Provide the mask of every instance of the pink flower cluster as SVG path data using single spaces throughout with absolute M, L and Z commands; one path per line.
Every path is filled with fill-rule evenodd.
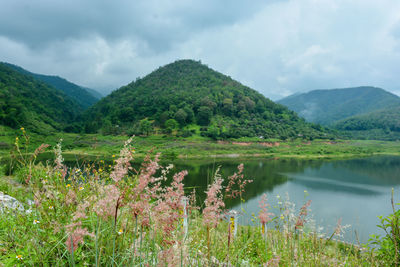
M 215 227 L 218 225 L 220 217 L 222 210 L 225 206 L 224 202 L 223 202 L 221 193 L 222 189 L 222 184 L 223 180 L 218 174 L 218 170 L 217 170 L 214 183 L 210 185 L 206 193 L 207 196 L 205 202 L 205 207 L 203 211 L 203 219 L 205 224 L 209 227 Z
M 259 215 L 259 219 L 261 223 L 261 224 L 265 226 L 268 222 L 272 220 L 271 216 L 272 216 L 275 214 L 268 212 L 268 208 L 269 206 L 267 202 L 267 195 L 265 194 L 263 194 L 259 202 L 260 211 Z
M 245 189 L 246 184 L 253 182 L 253 181 L 248 179 L 244 179 L 243 170 L 245 165 L 241 164 L 238 167 L 238 172 L 233 174 L 233 175 L 228 177 L 228 184 L 225 191 L 227 195 L 227 197 L 234 198 L 238 197 L 238 196 L 242 197 L 242 195 L 245 190 L 244 187 Z

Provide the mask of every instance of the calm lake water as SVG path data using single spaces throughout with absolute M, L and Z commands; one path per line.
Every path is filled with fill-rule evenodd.
M 351 225 L 345 230 L 344 241 L 357 243 L 357 235 L 360 242 L 367 242 L 370 234 L 384 234 L 376 225 L 380 223 L 377 215 L 387 215 L 391 213 L 391 189 L 395 188 L 395 202 L 400 202 L 400 157 L 384 156 L 366 158 L 334 161 L 315 160 L 311 161 L 297 160 L 258 160 L 244 161 L 244 176 L 255 181 L 247 187 L 245 196 L 246 202 L 241 205 L 239 201 L 227 203 L 229 207 L 240 211 L 242 207 L 247 213 L 241 216 L 240 223 L 245 224 L 251 224 L 251 213 L 258 214 L 259 210 L 259 200 L 262 194 L 266 192 L 271 207 L 277 206 L 277 194 L 283 199 L 287 193 L 291 202 L 296 204 L 296 213 L 307 200 L 312 200 L 311 213 L 317 225 L 323 227 L 322 232 L 329 236 L 332 234 L 339 218 L 342 218 L 342 225 Z M 237 165 L 242 162 L 229 160 L 209 163 L 176 164 L 176 170 L 187 169 L 189 174 L 186 180 L 186 186 L 195 186 L 200 193 L 198 198 L 203 199 L 207 184 L 216 168 L 220 166 L 223 177 L 233 174 L 236 170 Z M 272 208 L 272 212 L 279 213 Z

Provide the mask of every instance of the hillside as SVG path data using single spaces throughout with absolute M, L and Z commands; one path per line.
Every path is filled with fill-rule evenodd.
M 368 113 L 392 106 L 400 106 L 400 98 L 397 96 L 382 89 L 374 87 L 365 87 L 346 88 L 342 89 L 318 90 L 314 90 L 307 93 L 292 95 L 277 102 L 286 106 L 297 113 L 308 121 L 318 123 L 325 125 L 332 125 L 336 122 L 350 117 L 363 114 Z
M 31 76 L 23 74 L 4 64 L 0 64 L 0 124 L 14 128 L 23 127 L 35 132 L 45 134 L 57 130 L 64 130 L 67 125 L 75 120 L 82 109 L 77 103 L 62 92 L 44 83 L 37 80 Z
M 353 137 L 368 139 L 400 140 L 400 106 L 388 108 L 369 113 L 351 117 L 340 121 L 334 124 L 334 127 L 340 130 L 346 131 Z
M 6 63 L 1 63 L 6 65 L 23 74 L 34 77 L 34 78 L 43 82 L 50 86 L 62 91 L 67 95 L 73 99 L 84 109 L 85 109 L 97 102 L 102 96 L 96 91 L 92 89 L 82 87 L 70 82 L 63 78 L 56 76 L 45 75 L 33 73 L 26 70 L 18 66 L 12 64 Z
M 200 130 L 201 134 L 215 138 L 226 138 L 248 136 L 279 137 L 284 138 L 301 136 L 310 137 L 325 136 L 317 126 L 306 123 L 293 112 L 283 106 L 273 102 L 254 90 L 241 84 L 227 76 L 215 71 L 200 63 L 192 60 L 179 60 L 158 69 L 145 77 L 120 88 L 101 100 L 84 113 L 85 132 L 122 133 L 149 134 L 155 131 L 161 131 L 165 133 L 177 132 L 183 136 L 188 135 L 195 131 Z

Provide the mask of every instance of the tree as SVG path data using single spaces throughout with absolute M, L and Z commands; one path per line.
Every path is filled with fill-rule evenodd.
M 165 122 L 165 124 L 166 132 L 168 133 L 172 133 L 173 130 L 177 129 L 179 125 L 177 121 L 174 119 L 170 119 Z
M 186 112 L 182 109 L 180 109 L 175 113 L 175 117 L 174 115 L 176 121 L 181 125 L 179 126 L 183 126 L 187 124 L 187 121 L 186 120 L 188 116 Z
M 140 120 L 138 129 L 139 133 L 147 136 L 151 133 L 153 129 L 152 124 L 153 123 L 146 118 L 141 120 Z
M 209 107 L 205 106 L 201 106 L 198 111 L 197 118 L 197 123 L 202 126 L 206 126 L 210 123 L 212 115 L 212 111 Z

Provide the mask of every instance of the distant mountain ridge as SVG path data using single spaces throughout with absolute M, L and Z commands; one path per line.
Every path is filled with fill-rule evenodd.
M 99 93 L 93 89 L 82 87 L 71 82 L 65 79 L 58 76 L 44 75 L 30 72 L 19 66 L 13 64 L 7 63 L 2 63 L 15 70 L 23 74 L 31 76 L 45 83 L 50 86 L 62 91 L 67 95 L 75 100 L 84 110 L 95 103 L 103 96 Z
M 113 92 L 88 109 L 83 116 L 86 132 L 112 132 L 116 130 L 131 133 L 143 134 L 144 129 L 168 131 L 198 125 L 203 135 L 219 138 L 226 138 L 248 136 L 279 137 L 286 138 L 302 136 L 307 137 L 317 137 L 325 134 L 320 127 L 307 123 L 285 107 L 275 103 L 256 91 L 194 60 L 179 60 L 159 68 L 143 78 L 135 81 Z
M 400 105 L 400 97 L 397 96 L 380 88 L 368 86 L 364 86 L 360 87 L 347 88 L 339 89 L 315 90 L 306 93 L 298 94 L 287 97 L 277 102 L 286 106 L 297 113 L 308 121 L 325 125 L 333 125 L 342 120 L 352 117 L 376 111 L 390 107 L 396 107 Z

